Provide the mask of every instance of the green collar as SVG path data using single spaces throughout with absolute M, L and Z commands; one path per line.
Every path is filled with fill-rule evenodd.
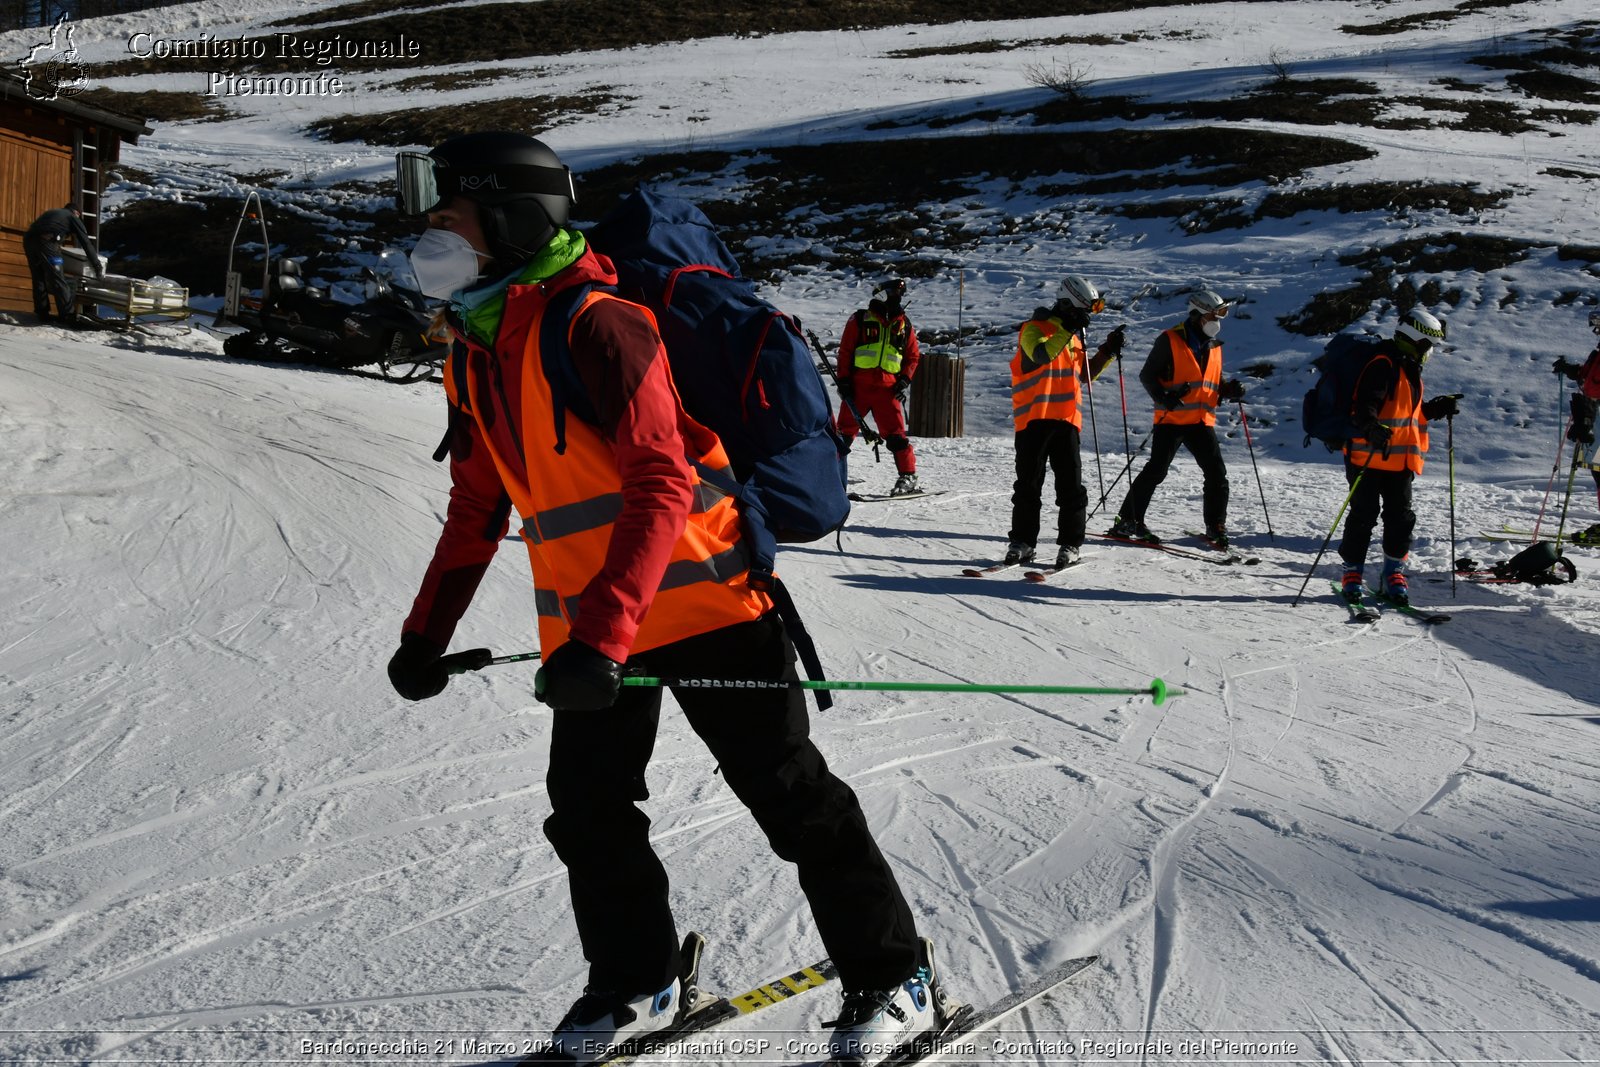
M 586 249 L 586 241 L 579 231 L 562 229 L 531 259 L 515 271 L 495 281 L 457 292 L 452 299 L 452 307 L 473 339 L 488 346 L 494 345 L 504 315 L 507 292 L 510 286 L 533 284 L 547 280 L 577 261 Z

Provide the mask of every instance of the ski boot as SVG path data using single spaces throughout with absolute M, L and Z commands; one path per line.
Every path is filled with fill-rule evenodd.
M 1161 544 L 1160 540 L 1145 524 L 1142 520 L 1131 520 L 1125 519 L 1118 515 L 1108 533 L 1110 537 L 1147 542 L 1151 544 Z
M 1003 558 L 1003 562 L 1008 565 L 1031 563 L 1035 558 L 1035 546 L 1011 541 Z
M 1405 557 L 1397 559 L 1386 555 L 1381 581 L 1381 591 L 1386 599 L 1398 605 L 1409 605 L 1409 597 L 1407 579 L 1404 573 Z
M 921 492 L 921 488 L 917 476 L 913 471 L 900 474 L 890 491 L 889 496 L 898 496 L 915 494 Z
M 1081 561 L 1081 547 L 1064 545 L 1059 548 L 1055 563 L 1057 570 L 1075 565 Z
M 953 1006 L 946 999 L 933 964 L 931 942 L 924 937 L 921 941 L 921 964 L 913 975 L 898 986 L 883 990 L 846 990 L 839 1018 L 823 1023 L 833 1031 L 827 1043 L 829 1055 L 837 1061 L 868 1067 L 885 1059 L 897 1049 L 925 1034 L 942 1030 L 949 1022 Z
M 1224 524 L 1220 523 L 1208 523 L 1205 528 L 1206 538 L 1219 548 L 1225 550 L 1232 546 Z
M 1353 605 L 1360 605 L 1364 592 L 1364 585 L 1363 568 L 1359 566 L 1347 565 L 1341 581 L 1341 595 L 1346 602 Z

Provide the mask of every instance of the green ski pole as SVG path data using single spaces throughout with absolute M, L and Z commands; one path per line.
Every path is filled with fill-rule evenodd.
M 1291 604 L 1292 607 L 1297 606 L 1311 577 L 1314 573 L 1334 534 L 1337 530 L 1340 521 L 1375 454 L 1369 452 L 1368 459 L 1352 483 L 1350 490 L 1342 503 L 1305 579 Z
M 901 692 L 925 692 L 1083 695 L 1149 695 L 1158 707 L 1170 697 L 1185 695 L 1186 690 L 1170 688 L 1161 678 L 1154 679 L 1147 688 L 1094 687 L 1026 684 L 991 684 L 841 680 L 780 680 L 720 678 L 671 678 L 640 676 L 623 676 L 621 685 L 639 687 L 754 689 L 853 690 Z
M 441 657 L 440 661 L 451 675 L 460 674 L 481 669 L 487 666 L 537 660 L 541 658 L 541 653 L 536 651 L 494 657 L 489 649 L 474 649 Z

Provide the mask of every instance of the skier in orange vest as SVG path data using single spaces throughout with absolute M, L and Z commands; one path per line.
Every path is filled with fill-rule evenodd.
M 730 466 L 722 442 L 684 412 L 652 313 L 615 295 L 616 272 L 567 221 L 574 194 L 570 172 L 544 143 L 518 133 L 473 133 L 397 159 L 401 209 L 429 221 L 411 257 L 423 292 L 447 300 L 455 343 L 446 375 L 451 403 L 451 491 L 445 524 L 387 672 L 396 691 L 409 700 L 441 693 L 455 666 L 442 655 L 508 528 L 503 500 L 515 505 L 530 558 L 542 662 L 533 692 L 550 710 L 546 835 L 566 870 L 579 941 L 589 966 L 586 988 L 552 1035 L 555 1050 L 578 1065 L 604 1058 L 615 1045 L 664 1029 L 683 1015 L 685 969 L 671 908 L 667 872 L 650 843 L 646 777 L 661 711 L 661 689 L 622 686 L 624 670 L 660 677 L 794 681 L 796 653 L 769 596 L 750 584 L 735 501 L 700 480 L 698 469 Z M 845 1001 L 830 1042 L 836 1051 L 893 1046 L 931 1026 L 939 989 L 904 897 L 851 788 L 830 770 L 811 738 L 803 689 L 672 687 L 677 704 L 778 856 L 794 864 L 819 934 L 839 971 Z M 473 650 L 471 666 L 486 665 L 486 650 Z M 580 301 L 557 299 L 593 285 Z M 546 312 L 567 317 L 547 330 Z
M 1230 545 L 1226 522 L 1229 494 L 1227 473 L 1215 429 L 1218 402 L 1243 399 L 1244 387 L 1238 380 L 1222 380 L 1222 344 L 1216 339 L 1233 304 L 1209 289 L 1201 289 L 1189 297 L 1187 319 L 1160 334 L 1141 370 L 1139 380 L 1155 403 L 1149 460 L 1130 487 L 1109 534 L 1114 537 L 1158 543 L 1160 539 L 1145 524 L 1145 514 L 1153 493 L 1166 477 L 1179 446 L 1187 448 L 1203 471 L 1203 518 L 1206 537 L 1222 549 Z
M 1406 569 L 1416 517 L 1412 505 L 1412 484 L 1422 471 L 1429 446 L 1428 421 L 1458 414 L 1456 397 L 1442 396 L 1423 401 L 1422 368 L 1446 333 L 1446 324 L 1424 309 L 1414 308 L 1403 316 L 1391 340 L 1382 343 L 1368 360 L 1356 384 L 1352 412 L 1356 435 L 1345 444 L 1346 481 L 1354 487 L 1338 552 L 1344 564 L 1341 591 L 1346 600 L 1358 603 L 1363 593 L 1365 559 L 1381 509 L 1384 562 L 1378 592 L 1395 603 L 1409 604 Z
M 921 352 L 916 332 L 904 310 L 905 280 L 894 278 L 875 286 L 868 308 L 856 311 L 846 323 L 838 348 L 837 385 L 842 401 L 837 420 L 839 432 L 852 444 L 860 430 L 856 415 L 871 415 L 893 457 L 898 475 L 889 495 L 907 495 L 921 492 L 914 449 L 908 435 L 903 402 L 919 365 Z
M 1106 303 L 1096 287 L 1082 276 L 1070 275 L 1062 280 L 1054 305 L 1038 308 L 1019 331 L 1018 348 L 1010 364 L 1016 459 L 1016 471 L 1006 563 L 1033 562 L 1040 527 L 1041 495 L 1047 471 L 1054 470 L 1057 510 L 1057 568 L 1078 562 L 1086 526 L 1087 492 L 1082 482 L 1080 448 L 1082 420 L 1079 382 L 1089 383 L 1120 352 L 1121 334 L 1116 333 L 1098 350 L 1092 364 L 1086 357 L 1084 334 L 1092 315 L 1102 311 Z

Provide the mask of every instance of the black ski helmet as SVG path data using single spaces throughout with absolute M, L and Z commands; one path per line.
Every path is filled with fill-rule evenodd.
M 570 172 L 554 151 L 535 137 L 511 132 L 489 131 L 459 135 L 445 140 L 428 153 L 438 200 L 432 205 L 403 204 L 408 210 L 425 212 L 459 194 L 480 204 L 481 223 L 495 261 L 507 267 L 532 258 L 568 220 L 575 194 Z

